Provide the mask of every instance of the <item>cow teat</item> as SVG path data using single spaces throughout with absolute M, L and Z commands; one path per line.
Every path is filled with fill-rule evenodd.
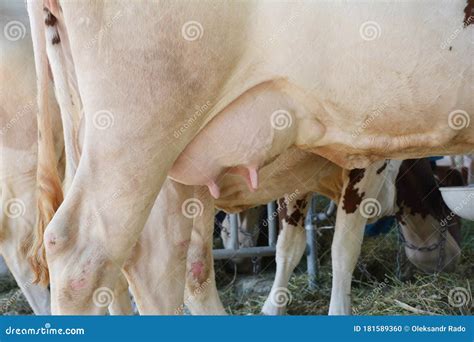
M 248 177 L 250 185 L 249 187 L 251 191 L 254 190 L 256 190 L 258 187 L 258 169 L 255 167 L 249 167 L 247 168 L 248 172 Z
M 211 195 L 214 199 L 218 199 L 220 196 L 220 189 L 216 182 L 213 180 L 206 184 L 208 187 L 209 191 Z
M 234 174 L 240 175 L 244 178 L 249 189 L 249 191 L 254 192 L 258 187 L 258 168 L 254 166 L 237 166 L 229 169 L 228 172 Z

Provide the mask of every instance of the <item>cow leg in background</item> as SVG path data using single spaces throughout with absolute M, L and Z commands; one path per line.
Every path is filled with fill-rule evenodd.
M 369 217 L 374 217 L 380 213 L 381 205 L 377 198 L 385 180 L 386 162 L 377 162 L 365 169 L 355 169 L 345 172 L 343 191 L 338 206 L 334 237 L 331 250 L 333 275 L 331 297 L 329 311 L 329 315 L 351 315 L 351 288 L 352 274 L 360 254 L 365 226 Z
M 214 268 L 214 262 L 212 254 L 213 244 L 214 217 L 215 213 L 214 201 L 206 187 L 197 187 L 196 195 L 197 203 L 202 206 L 202 214 L 197 216 L 194 220 L 194 225 L 191 237 L 187 258 L 185 304 L 190 310 L 193 315 L 227 315 L 220 298 L 217 289 Z
M 129 285 L 124 275 L 121 273 L 117 282 L 113 292 L 113 299 L 108 308 L 111 315 L 133 315 L 133 309 L 131 300 L 130 295 L 128 289 Z
M 276 262 L 277 266 L 275 278 L 269 297 L 266 300 L 261 312 L 266 315 L 282 315 L 286 313 L 286 306 L 291 296 L 288 287 L 289 280 L 295 268 L 300 261 L 304 253 L 306 246 L 306 235 L 304 227 L 304 222 L 312 194 L 304 194 L 297 197 L 287 204 L 285 198 L 278 201 L 279 206 L 278 211 L 282 228 L 278 237 L 276 253 Z
M 9 269 L 25 297 L 36 315 L 51 315 L 50 300 L 50 293 L 47 287 L 33 283 L 33 274 L 29 264 L 26 258 L 19 249 L 20 249 L 17 243 L 7 245 L 4 243 L 0 246 L 2 254 Z
M 126 262 L 123 270 L 129 283 L 131 291 L 134 297 L 139 313 L 149 315 L 172 315 L 178 313 L 183 304 L 185 284 L 186 260 L 193 222 L 194 209 L 198 215 L 202 208 L 195 199 L 194 187 L 180 184 L 167 178 L 156 200 L 141 236 L 133 250 L 130 257 Z

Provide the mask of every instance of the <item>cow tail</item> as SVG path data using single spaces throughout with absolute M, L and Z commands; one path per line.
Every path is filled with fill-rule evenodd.
M 28 1 L 28 12 L 30 19 L 31 30 L 35 60 L 35 64 L 37 79 L 37 94 L 38 110 L 37 114 L 38 136 L 37 192 L 37 214 L 35 231 L 28 255 L 28 259 L 35 275 L 34 283 L 49 284 L 49 276 L 44 245 L 44 232 L 63 199 L 63 195 L 60 178 L 57 166 L 57 158 L 54 143 L 51 115 L 49 109 L 48 87 L 50 83 L 48 60 L 46 50 L 45 28 L 43 20 L 48 24 L 48 20 L 56 20 L 50 13 L 44 18 L 42 1 Z

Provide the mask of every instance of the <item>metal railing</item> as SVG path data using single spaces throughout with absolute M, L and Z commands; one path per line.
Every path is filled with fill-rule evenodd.
M 229 214 L 230 224 L 230 239 L 232 248 L 226 249 L 214 249 L 213 252 L 214 259 L 231 259 L 239 257 L 252 257 L 275 256 L 276 252 L 276 246 L 278 235 L 278 218 L 276 206 L 276 202 L 267 203 L 268 241 L 268 246 L 247 247 L 243 248 L 239 248 L 239 226 L 237 214 Z M 317 285 L 318 262 L 317 239 L 317 224 L 327 219 L 332 215 L 335 209 L 335 205 L 332 201 L 325 212 L 316 212 L 315 208 L 316 204 L 316 195 L 313 195 L 308 212 L 305 219 L 305 226 L 307 246 L 306 254 L 307 258 L 307 269 L 309 281 L 308 285 L 310 289 L 316 289 Z

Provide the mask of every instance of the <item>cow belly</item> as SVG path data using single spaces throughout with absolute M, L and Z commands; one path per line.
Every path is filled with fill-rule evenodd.
M 255 18 L 266 18 L 249 26 L 255 44 L 248 46 L 232 79 L 247 81 L 234 83 L 228 87 L 234 90 L 264 75 L 276 81 L 269 83 L 278 88 L 267 94 L 269 82 L 248 90 L 216 117 L 213 127 L 206 127 L 181 156 L 171 173 L 172 177 L 190 184 L 211 184 L 211 189 L 222 174 L 229 170 L 242 174 L 250 174 L 269 158 L 281 151 L 272 147 L 272 135 L 276 131 L 268 128 L 269 117 L 276 109 L 288 110 L 294 120 L 292 128 L 276 132 L 280 135 L 288 135 L 292 144 L 325 157 L 345 168 L 362 168 L 377 160 L 388 158 L 404 158 L 469 151 L 474 147 L 474 130 L 472 124 L 462 128 L 450 120 L 457 112 L 460 120 L 470 120 L 474 109 L 471 95 L 472 64 L 471 60 L 472 50 L 469 40 L 473 27 L 462 27 L 451 48 L 441 49 L 440 44 L 448 31 L 461 25 L 464 17 L 465 1 L 434 5 L 416 2 L 404 4 L 397 3 L 372 6 L 311 2 L 305 2 L 300 5 L 289 3 L 256 6 Z M 368 42 L 359 30 L 368 19 L 376 20 L 381 27 L 378 38 Z M 447 15 L 433 14 L 429 24 L 420 24 L 419 13 L 433 10 Z M 275 32 L 282 22 L 285 29 Z
M 288 81 L 289 93 L 294 100 L 309 109 L 299 119 L 318 120 L 324 129 L 324 135 L 310 126 L 302 125 L 298 132 L 297 145 L 327 158 L 345 168 L 362 168 L 376 160 L 387 158 L 403 159 L 440 154 L 464 153 L 474 148 L 474 127 L 471 123 L 473 108 L 471 81 L 473 76 L 471 39 L 474 25 L 463 26 L 466 4 L 465 0 L 434 4 L 424 2 L 400 2 L 372 4 L 320 2 L 284 3 L 258 6 L 255 17 L 264 18 L 253 27 L 252 35 L 254 43 L 247 51 L 248 60 L 254 61 L 256 70 L 264 70 Z M 367 24 L 376 26 L 374 40 L 368 40 L 363 31 Z M 446 43 L 447 35 L 457 29 L 456 38 Z M 421 22 L 422 13 L 429 13 L 429 21 Z

